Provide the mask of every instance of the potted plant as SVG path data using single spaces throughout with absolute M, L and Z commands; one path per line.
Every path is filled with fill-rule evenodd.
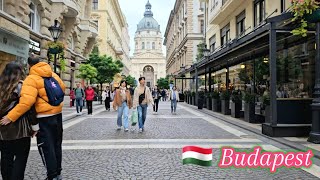
M 244 117 L 245 121 L 250 122 L 248 123 L 252 123 L 256 122 L 255 119 L 255 98 L 256 98 L 255 94 L 254 94 L 247 92 L 246 92 L 243 97 L 244 103 L 245 101 L 244 110 Z
M 195 92 L 192 92 L 191 95 L 192 101 L 191 99 L 192 105 L 193 105 L 197 104 L 195 102 Z
M 214 91 L 212 94 L 212 110 L 215 112 L 221 112 L 221 106 L 220 95 L 218 91 Z
M 66 68 L 66 62 L 64 54 L 65 45 L 61 42 L 51 42 L 51 41 L 46 44 L 46 48 L 48 49 L 48 59 L 49 63 L 53 58 L 54 60 L 54 56 L 56 56 L 58 61 L 59 62 L 61 71 L 64 72 Z
M 269 94 L 265 94 L 264 96 L 263 94 L 262 101 L 265 112 L 264 115 L 265 113 L 265 122 L 267 123 L 271 123 L 270 112 L 270 96 Z
M 63 52 L 64 48 L 64 44 L 63 43 L 58 41 L 59 42 L 53 42 L 51 41 L 47 43 L 47 47 L 50 54 L 58 54 L 62 52 Z
M 205 94 L 203 91 L 199 91 L 198 94 L 199 98 L 198 96 L 198 103 L 197 106 L 198 104 L 198 109 L 203 109 L 204 102 Z
M 240 112 L 242 108 L 242 100 L 241 91 L 233 91 L 231 95 L 231 101 L 232 99 L 231 106 L 231 116 L 235 118 L 240 118 Z
M 222 91 L 220 96 L 221 102 L 221 110 L 222 114 L 226 115 L 230 115 L 230 108 L 229 110 L 230 102 L 230 94 L 228 90 L 224 90 L 226 91 Z
M 314 23 L 320 21 L 320 10 L 319 8 L 320 0 L 292 0 L 292 11 L 294 18 L 291 20 L 297 22 L 299 25 L 291 32 L 295 35 L 300 35 L 304 37 L 308 36 L 307 35 L 307 32 L 308 22 Z
M 212 110 L 212 93 L 207 93 L 206 96 L 206 102 L 207 106 L 205 107 L 209 110 Z

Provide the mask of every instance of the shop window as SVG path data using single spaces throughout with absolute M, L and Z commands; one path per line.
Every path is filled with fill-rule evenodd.
M 30 24 L 29 24 L 32 30 L 37 31 L 35 32 L 39 32 L 40 30 L 40 15 L 38 10 L 38 6 L 32 1 L 29 6 L 30 10 L 29 18 L 30 20 Z
M 98 10 L 98 0 L 93 0 L 92 3 L 93 1 L 92 8 L 94 10 Z
M 142 42 L 142 49 L 145 49 L 145 44 L 146 43 Z
M 204 20 L 201 20 L 200 23 L 200 33 L 203 34 L 204 32 Z
M 213 35 L 209 40 L 210 47 L 210 51 L 213 52 L 215 50 L 216 42 L 216 35 Z
M 243 35 L 244 35 L 245 31 L 245 11 L 241 12 L 236 18 L 236 29 L 237 27 L 236 32 L 237 36 L 239 37 Z
M 221 46 L 223 46 L 227 44 L 230 40 L 230 24 L 227 25 L 223 28 L 221 30 Z
M 152 42 L 152 49 L 155 49 L 155 42 Z
M 261 23 L 262 22 L 264 21 L 266 13 L 265 10 L 266 12 L 265 5 L 265 0 L 255 0 L 254 5 L 254 24 L 255 26 L 259 26 Z

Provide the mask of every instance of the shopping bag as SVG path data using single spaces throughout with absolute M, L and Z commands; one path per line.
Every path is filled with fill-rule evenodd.
M 137 111 L 133 111 L 131 115 L 131 125 L 134 126 L 137 124 L 138 120 L 138 112 Z

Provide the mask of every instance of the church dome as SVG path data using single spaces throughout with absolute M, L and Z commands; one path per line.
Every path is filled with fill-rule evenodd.
M 160 31 L 160 27 L 157 21 L 153 18 L 153 14 L 151 10 L 151 6 L 152 7 L 149 1 L 148 1 L 145 7 L 146 7 L 145 14 L 144 12 L 144 17 L 139 23 L 137 26 L 137 31 L 149 30 L 153 30 Z

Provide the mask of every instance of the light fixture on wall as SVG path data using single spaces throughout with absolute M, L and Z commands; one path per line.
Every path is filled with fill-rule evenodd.
M 269 59 L 267 57 L 263 59 L 264 64 L 265 63 L 268 63 L 269 61 Z
M 242 64 L 240 67 L 242 68 L 240 69 L 245 69 L 246 66 Z

